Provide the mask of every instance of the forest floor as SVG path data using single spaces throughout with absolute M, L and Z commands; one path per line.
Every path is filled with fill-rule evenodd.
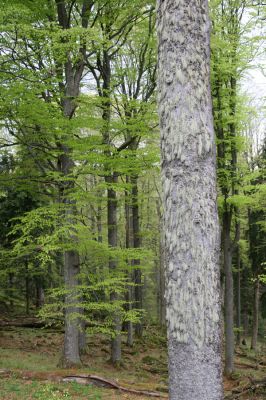
M 103 335 L 93 335 L 88 338 L 88 352 L 83 358 L 84 367 L 78 370 L 61 370 L 57 366 L 63 341 L 63 333 L 54 329 L 26 328 L 15 326 L 0 326 L 0 400 L 29 400 L 34 399 L 45 400 L 78 399 L 107 400 L 116 399 L 134 399 L 138 400 L 158 397 L 152 396 L 148 397 L 141 394 L 133 394 L 127 391 L 115 390 L 105 387 L 100 387 L 90 384 L 84 385 L 84 376 L 93 375 L 112 381 L 117 385 L 136 390 L 155 392 L 162 398 L 167 398 L 167 363 L 166 340 L 165 336 L 158 328 L 152 327 L 147 328 L 142 339 L 137 341 L 132 349 L 123 344 L 123 364 L 118 368 L 114 368 L 109 361 L 109 341 Z M 266 343 L 260 345 L 260 350 L 255 354 L 248 350 L 248 345 L 237 348 L 236 361 L 236 371 L 232 378 L 224 380 L 226 398 L 233 399 L 247 400 L 251 399 L 260 400 L 266 399 L 266 389 L 258 386 L 258 381 L 265 380 L 266 372 Z M 62 382 L 63 377 L 78 376 L 74 382 Z

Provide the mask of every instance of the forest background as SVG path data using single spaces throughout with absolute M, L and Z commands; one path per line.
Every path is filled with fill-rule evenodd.
M 160 142 L 156 98 L 157 47 L 155 2 L 144 0 L 7 1 L 3 0 L 1 9 L 0 116 L 1 125 L 0 148 L 0 301 L 2 314 L 37 314 L 50 326 L 64 326 L 64 344 L 60 365 L 66 367 L 82 365 L 82 353 L 86 350 L 86 334 L 105 334 L 110 340 L 110 356 L 113 364 L 120 365 L 123 358 L 122 341 L 131 347 L 150 325 L 165 326 L 164 273 L 164 244 L 160 174 Z M 262 94 L 259 104 L 243 87 L 243 82 L 254 65 L 265 74 L 265 64 L 259 62 L 265 54 L 265 5 L 261 2 L 234 0 L 210 0 L 210 11 L 212 23 L 211 72 L 214 123 L 217 142 L 217 170 L 219 193 L 218 203 L 221 227 L 221 275 L 225 322 L 225 373 L 230 376 L 234 371 L 235 345 L 251 340 L 251 348 L 257 350 L 259 340 L 265 340 L 266 330 L 265 214 L 266 200 L 265 170 L 266 166 L 265 99 Z

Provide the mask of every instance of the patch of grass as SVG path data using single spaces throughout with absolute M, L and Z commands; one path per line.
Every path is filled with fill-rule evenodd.
M 84 399 L 98 400 L 102 399 L 99 389 L 89 386 L 83 386 L 73 383 L 66 384 L 60 383 L 59 384 L 33 381 L 25 381 L 12 378 L 0 380 L 0 396 L 1 400 L 70 400 L 75 399 L 86 400 Z
M 52 368 L 56 368 L 56 364 L 58 360 L 58 356 L 54 356 L 37 353 L 31 353 L 20 350 L 15 349 L 9 350 L 11 349 L 6 349 L 0 348 L 0 368 L 5 369 L 9 369 L 13 370 L 15 369 L 37 371 L 48 371 Z

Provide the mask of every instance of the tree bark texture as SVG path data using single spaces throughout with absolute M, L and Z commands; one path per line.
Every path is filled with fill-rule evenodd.
M 166 245 L 165 251 L 166 269 L 166 295 L 169 365 L 169 392 L 171 400 L 219 400 L 223 399 L 222 378 L 221 346 L 220 293 L 219 260 L 220 235 L 216 201 L 216 167 L 215 146 L 210 89 L 210 57 L 208 4 L 207 0 L 158 0 L 159 73 L 159 110 L 161 134 L 163 194 L 164 196 L 164 222 Z

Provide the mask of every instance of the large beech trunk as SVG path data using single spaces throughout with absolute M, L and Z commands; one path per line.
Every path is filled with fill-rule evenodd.
M 222 378 L 221 345 L 219 249 L 220 245 L 217 205 L 215 144 L 210 91 L 210 62 L 208 1 L 158 0 L 159 72 L 159 110 L 161 134 L 163 188 L 164 200 L 164 212 L 166 276 L 166 297 L 169 361 L 169 394 L 171 400 L 223 400 Z
M 79 255 L 75 248 L 77 240 L 74 227 L 68 240 L 71 244 L 70 249 L 64 252 L 64 279 L 67 292 L 65 299 L 65 328 L 63 352 L 62 358 L 60 362 L 62 366 L 67 367 L 77 366 L 81 364 L 79 353 L 83 343 L 84 336 L 80 333 L 82 329 L 78 315 L 82 310 L 75 304 L 78 300 L 78 292 L 80 265 Z M 85 65 L 86 49 L 86 45 L 84 42 L 79 49 L 79 55 L 80 59 L 79 63 L 72 61 L 70 51 L 66 53 L 66 60 L 64 65 L 60 66 L 61 70 L 60 78 L 64 77 L 64 82 L 60 82 L 59 85 L 62 93 L 61 104 L 64 117 L 70 120 L 74 115 L 76 107 L 76 99 L 79 95 L 82 77 Z M 75 226 L 75 221 L 76 205 L 75 201 L 69 199 L 69 195 L 73 193 L 74 187 L 73 177 L 71 176 L 74 166 L 74 162 L 72 158 L 71 149 L 64 143 L 69 137 L 67 131 L 57 143 L 60 154 L 58 158 L 58 168 L 63 177 L 60 187 L 60 194 L 61 200 L 64 205 L 64 218 L 66 223 L 70 226 Z M 67 5 L 64 0 L 56 0 L 58 22 L 62 29 L 66 30 L 70 29 L 70 15 L 68 15 Z M 83 28 L 88 28 L 88 15 L 93 4 L 92 0 L 84 0 L 82 6 L 81 17 L 81 24 Z

